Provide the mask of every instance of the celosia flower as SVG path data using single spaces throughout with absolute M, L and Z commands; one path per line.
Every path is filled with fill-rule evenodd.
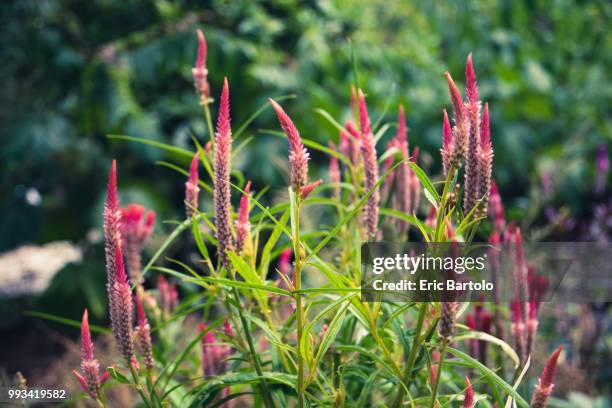
M 558 358 L 564 346 L 559 346 L 553 353 L 547 362 L 535 388 L 530 404 L 530 408 L 545 408 L 547 405 L 554 386 L 553 382 L 557 367 Z
M 425 220 L 425 224 L 431 228 L 434 229 L 437 221 L 437 211 L 435 207 L 431 206 L 429 209 L 428 214 Z
M 321 178 L 318 180 L 310 183 L 302 187 L 300 191 L 300 195 L 303 200 L 307 198 L 322 182 Z
M 451 141 L 449 159 L 449 167 L 459 167 L 466 151 L 466 146 L 469 133 L 469 127 L 470 125 L 465 114 L 463 100 L 460 92 L 449 73 L 445 71 L 452 103 L 454 124 Z
M 466 97 L 465 112 L 468 123 L 469 121 L 467 143 L 464 194 L 464 214 L 467 214 L 476 204 L 481 197 L 480 186 L 480 173 L 481 155 L 480 130 L 480 102 L 478 99 L 478 92 L 476 80 L 472 62 L 472 56 L 470 52 L 467 59 L 466 70 Z M 487 188 L 486 192 L 490 191 Z
M 109 308 L 111 315 L 111 321 L 113 317 L 112 314 L 115 309 L 112 303 L 114 299 L 111 295 L 114 276 L 117 266 L 115 246 L 121 243 L 121 235 L 120 231 L 121 217 L 121 212 L 118 205 L 116 174 L 116 161 L 113 160 L 111 169 L 109 173 L 107 188 L 107 195 L 104 207 L 103 217 L 104 221 L 103 225 L 105 241 L 105 252 L 107 279 L 107 292 L 109 296 Z
M 249 197 L 251 182 L 249 181 L 245 186 L 243 194 L 241 198 L 240 203 L 237 220 L 236 221 L 236 251 L 240 253 L 245 249 L 245 245 L 249 237 L 251 226 L 249 222 Z
M 159 303 L 160 307 L 165 315 L 170 314 L 176 307 L 178 303 L 178 293 L 175 284 L 170 285 L 163 275 L 159 275 L 157 287 L 159 296 Z
M 200 190 L 199 185 L 198 165 L 199 159 L 199 150 L 194 155 L 190 164 L 189 177 L 185 184 L 185 205 L 186 217 L 189 219 L 196 214 L 198 207 L 198 195 Z
M 345 124 L 345 129 L 347 130 L 349 135 L 350 153 L 350 158 L 353 165 L 357 167 L 360 165 L 361 151 L 362 141 L 359 132 L 356 128 L 350 121 Z
M 468 377 L 466 377 L 466 390 L 464 394 L 464 398 L 462 407 L 465 408 L 472 408 L 475 406 L 474 395 L 473 389 L 470 381 Z
M 397 169 L 392 171 L 385 180 L 383 184 L 381 196 L 384 203 L 388 198 L 391 187 L 396 176 Z M 382 172 L 385 173 L 392 167 L 394 160 L 394 155 L 390 155 L 384 162 L 382 168 Z M 388 142 L 385 150 L 385 154 L 389 152 L 393 149 L 397 149 L 397 141 L 395 137 Z M 395 203 L 397 200 L 397 192 L 400 187 L 399 184 L 396 187 L 396 195 L 392 198 Z
M 104 224 L 107 277 L 107 290 L 109 298 L 109 311 L 113 332 L 119 348 L 128 366 L 133 353 L 132 336 L 132 307 L 131 290 L 126 276 L 121 246 L 120 222 L 121 214 L 118 207 L 116 177 L 116 163 L 113 161 L 108 184 L 107 198 L 104 211 Z
M 141 254 L 142 250 L 150 238 L 154 227 L 155 215 L 155 211 L 147 211 L 145 216 L 145 209 L 142 205 L 136 204 L 130 204 L 126 207 L 121 209 L 122 217 L 121 227 L 122 247 L 126 260 L 131 282 L 140 283 L 141 263 Z
M 399 150 L 401 159 L 404 161 L 397 169 L 397 175 L 396 200 L 399 205 L 399 210 L 407 214 L 411 214 L 414 208 L 412 205 L 412 196 L 411 194 L 413 190 L 411 176 L 411 170 L 408 162 L 409 158 L 409 153 L 405 113 L 403 105 L 400 105 L 398 113 L 398 125 L 395 140 L 395 147 Z M 408 223 L 402 220 L 398 221 L 398 230 L 401 235 L 405 234 L 408 228 Z
M 495 231 L 499 233 L 503 233 L 506 224 L 504 208 L 498 188 L 495 182 L 491 182 L 490 193 L 489 211 L 492 219 Z
M 519 300 L 515 300 L 510 303 L 511 313 L 511 335 L 514 340 L 517 353 L 522 361 L 526 361 L 527 339 L 526 326 L 523 317 L 522 319 L 521 304 L 522 302 Z
M 378 219 L 380 196 L 379 188 L 375 185 L 379 176 L 378 171 L 377 156 L 374 136 L 372 133 L 371 126 L 364 95 L 361 89 L 358 92 L 359 115 L 360 121 L 361 135 L 360 139 L 362 143 L 361 148 L 364 165 L 365 191 L 368 192 L 373 191 L 366 203 L 365 208 L 365 217 L 366 235 L 367 239 L 375 240 L 378 236 Z
M 100 377 L 100 368 L 98 360 L 94 357 L 94 346 L 91 338 L 88 320 L 88 312 L 86 308 L 82 316 L 81 332 L 81 362 L 80 367 L 83 375 L 79 374 L 75 369 L 73 373 L 78 380 L 84 390 L 95 400 L 100 400 L 100 387 L 109 379 L 109 373 L 105 371 Z
M 480 159 L 478 168 L 479 176 L 479 199 L 482 199 L 480 206 L 480 210 L 479 215 L 484 218 L 487 214 L 488 204 L 492 180 L 493 150 L 490 135 L 490 128 L 488 103 L 486 103 L 484 109 L 481 126 L 480 139 Z
M 443 171 L 445 176 L 447 175 L 450 168 L 451 161 L 452 147 L 452 132 L 450 123 L 446 109 L 444 111 L 442 135 L 442 146 L 440 150 L 441 154 L 443 167 Z
M 233 249 L 233 239 L 231 227 L 231 200 L 230 183 L 231 151 L 232 143 L 229 106 L 229 91 L 227 78 L 225 78 L 222 92 L 220 100 L 219 112 L 217 120 L 217 127 L 215 149 L 214 174 L 214 201 L 215 223 L 217 229 L 216 236 L 218 243 L 218 256 L 222 264 L 225 268 L 229 268 L 230 264 L 227 252 Z
M 113 309 L 110 314 L 112 330 L 116 340 L 118 347 L 129 367 L 133 354 L 132 331 L 132 318 L 133 310 L 131 289 L 126 276 L 121 249 L 118 243 L 116 245 L 116 269 L 114 275 L 113 281 L 109 295 L 113 299 L 110 303 Z
M 230 319 L 226 317 L 223 324 L 223 332 L 227 337 L 232 338 L 235 336 L 235 333 L 233 328 L 229 320 Z
M 456 300 L 455 294 L 450 291 L 447 291 L 442 294 L 442 298 L 440 302 L 440 318 L 438 330 L 441 337 L 448 339 L 454 335 L 456 328 L 455 326 L 456 322 L 456 316 L 459 304 Z M 449 257 L 456 258 L 459 256 L 459 249 L 454 237 L 455 234 L 451 226 L 447 224 L 447 233 L 448 237 L 451 241 L 449 247 Z
M 228 346 L 219 343 L 213 331 L 209 330 L 201 337 L 202 363 L 202 369 L 205 377 L 213 376 L 221 374 L 226 371 L 227 364 L 226 360 L 229 355 L 230 351 Z M 198 325 L 200 332 L 207 330 L 206 326 L 203 322 Z
M 341 189 L 340 191 L 341 176 L 338 158 L 334 155 L 330 153 L 329 170 L 328 168 L 329 180 L 333 187 L 334 197 L 338 199 L 340 198 Z M 328 143 L 329 147 L 332 151 L 336 152 L 336 147 L 333 142 L 329 141 Z
M 308 168 L 309 154 L 303 144 L 298 131 L 293 122 L 278 103 L 271 99 L 269 99 L 276 113 L 282 128 L 288 138 L 289 146 L 289 161 L 291 173 L 291 187 L 294 193 L 299 195 L 302 189 L 307 183 Z
M 153 361 L 150 326 L 144 310 L 140 296 L 136 292 L 137 318 L 137 323 L 136 334 L 146 369 L 150 371 L 153 367 Z
M 192 70 L 192 75 L 194 79 L 194 85 L 200 99 L 200 104 L 204 105 L 204 104 L 208 103 L 208 98 L 210 94 L 210 89 L 208 81 L 208 71 L 206 66 L 207 46 L 203 32 L 199 29 L 197 30 L 198 40 L 198 51 L 195 66 Z

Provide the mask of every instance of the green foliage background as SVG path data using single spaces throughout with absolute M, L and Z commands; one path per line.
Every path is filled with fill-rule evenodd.
M 566 205 L 576 217 L 589 216 L 596 147 L 612 138 L 609 104 L 612 94 L 610 75 L 612 40 L 608 30 L 612 8 L 611 2 L 558 0 L 418 2 L 390 1 L 210 1 L 122 0 L 68 1 L 20 0 L 4 2 L 0 12 L 3 31 L 0 41 L 1 108 L 0 173 L 0 250 L 31 241 L 44 242 L 56 239 L 82 239 L 90 228 L 99 226 L 104 179 L 111 158 L 118 158 L 124 200 L 142 201 L 167 218 L 181 210 L 183 180 L 177 175 L 153 164 L 163 153 L 139 145 L 107 140 L 107 133 L 120 133 L 160 140 L 191 148 L 190 131 L 205 134 L 204 120 L 193 90 L 191 72 L 196 50 L 195 28 L 204 28 L 209 44 L 208 64 L 214 97 L 218 94 L 223 76 L 229 76 L 234 123 L 241 123 L 270 96 L 294 92 L 298 98 L 285 104 L 303 134 L 321 141 L 337 139 L 337 132 L 312 109 L 322 107 L 337 117 L 348 117 L 349 87 L 353 80 L 350 39 L 357 59 L 359 84 L 368 92 L 370 108 L 376 117 L 390 104 L 385 120 L 393 120 L 398 102 L 407 106 L 410 144 L 422 146 L 424 167 L 438 169 L 442 109 L 449 106 L 443 71 L 448 70 L 462 83 L 465 58 L 472 50 L 483 99 L 490 102 L 495 153 L 495 175 L 512 215 L 519 220 L 529 209 L 528 195 L 542 172 L 552 174 L 557 205 Z M 285 181 L 274 157 L 285 157 L 285 141 L 255 132 L 260 128 L 278 128 L 269 110 L 250 128 L 256 139 L 236 161 L 258 185 L 284 189 Z M 35 188 L 43 197 L 40 205 L 29 205 L 25 198 L 29 188 Z M 322 176 L 326 158 L 315 155 Z

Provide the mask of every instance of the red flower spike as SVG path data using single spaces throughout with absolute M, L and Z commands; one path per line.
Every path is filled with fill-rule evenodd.
M 99 400 L 99 390 L 104 381 L 100 376 L 99 368 L 99 364 L 97 360 L 94 356 L 94 347 L 90 333 L 88 319 L 88 312 L 86 308 L 82 316 L 81 330 L 81 358 L 80 367 L 82 374 L 73 369 L 73 373 L 79 382 L 84 391 L 86 391 L 95 401 Z
M 480 141 L 483 151 L 487 151 L 491 149 L 490 128 L 488 103 L 485 103 L 482 119 L 481 126 L 480 137 Z
M 474 394 L 472 386 L 470 381 L 468 377 L 466 377 L 466 390 L 464 396 L 463 408 L 473 408 L 475 404 L 474 399 Z
M 458 88 L 454 82 L 449 72 L 445 72 L 444 74 L 447 80 L 452 104 L 455 123 L 459 123 L 463 121 L 464 116 L 464 105 L 462 96 Z
M 530 408 L 545 408 L 547 405 L 554 386 L 553 382 L 556 371 L 559 356 L 564 346 L 559 346 L 553 353 L 549 359 L 535 388 L 530 405 Z
M 187 218 L 191 218 L 195 215 L 198 208 L 198 195 L 200 190 L 199 183 L 198 165 L 199 159 L 199 151 L 196 151 L 191 161 L 188 179 L 185 185 L 185 210 Z
M 131 282 L 135 282 L 140 283 L 141 261 L 141 251 L 149 240 L 154 228 L 155 213 L 149 210 L 144 217 L 145 209 L 142 205 L 131 203 L 126 208 L 121 208 L 122 220 L 121 226 L 122 248 L 126 261 Z

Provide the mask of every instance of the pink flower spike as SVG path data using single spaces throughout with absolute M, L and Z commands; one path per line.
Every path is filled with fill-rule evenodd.
M 192 68 L 192 74 L 194 81 L 194 86 L 200 99 L 200 104 L 204 105 L 208 103 L 208 99 L 210 92 L 210 88 L 207 77 L 208 77 L 208 71 L 206 67 L 207 46 L 203 32 L 201 30 L 197 30 L 198 40 L 198 48 L 196 60 L 194 68 Z
M 488 103 L 485 103 L 482 119 L 481 126 L 480 140 L 482 149 L 487 151 L 491 149 L 490 129 L 489 116 L 489 112 Z
M 308 195 L 310 195 L 314 189 L 319 186 L 322 182 L 322 180 L 320 179 L 316 181 L 304 186 L 301 190 L 300 193 L 302 199 L 306 199 Z
M 199 69 L 206 69 L 207 45 L 206 40 L 202 30 L 198 29 L 197 31 L 198 41 L 198 49 L 196 61 L 195 67 Z
M 451 145 L 452 137 L 452 132 L 450 123 L 448 115 L 446 109 L 443 110 L 444 115 L 443 124 L 443 135 L 442 142 L 443 148 L 449 149 Z
M 289 159 L 291 174 L 291 187 L 296 194 L 299 194 L 303 186 L 307 185 L 307 179 L 309 154 L 303 144 L 301 138 L 297 129 L 293 122 L 278 103 L 271 99 L 269 100 L 275 111 L 281 126 L 287 136 L 289 144 Z
M 236 221 L 236 249 L 239 253 L 244 250 L 250 233 L 249 212 L 249 194 L 252 182 L 248 181 L 243 194 L 241 198 L 238 213 L 238 217 Z
M 541 384 L 544 386 L 549 386 L 553 384 L 554 377 L 556 373 L 558 358 L 563 349 L 563 344 L 555 350 L 547 362 L 545 367 L 540 378 Z
M 466 390 L 464 396 L 463 408 L 473 408 L 475 404 L 474 403 L 474 394 L 472 386 L 470 381 L 468 377 L 466 377 Z
M 102 385 L 110 378 L 110 374 L 109 371 L 104 371 L 101 377 L 100 378 L 100 385 Z M 114 366 L 113 367 L 114 369 Z
M 79 382 L 82 388 L 85 392 L 89 393 L 89 387 L 86 379 L 80 374 L 75 370 L 73 368 L 72 372 Z M 95 398 L 93 395 L 92 398 Z
M 94 357 L 93 352 L 94 348 L 93 343 L 91 339 L 90 331 L 88 321 L 88 312 L 85 308 L 82 318 L 81 331 L 81 360 L 92 360 Z
M 444 74 L 447 80 L 452 104 L 455 123 L 457 124 L 463 121 L 463 99 L 461 94 L 458 88 L 454 82 L 449 72 L 445 72 Z
M 232 338 L 236 335 L 235 334 L 234 330 L 229 320 L 229 318 L 227 318 L 224 320 L 223 327 L 223 331 L 226 336 L 230 338 Z
M 365 97 L 361 89 L 359 89 L 358 94 L 359 114 L 361 134 L 363 135 L 368 134 L 372 132 L 371 125 L 368 113 L 366 104 Z
M 198 195 L 200 190 L 199 183 L 198 165 L 199 159 L 199 150 L 194 155 L 190 164 L 189 176 L 187 181 L 185 184 L 185 209 L 187 218 L 191 218 L 195 215 L 198 208 Z
M 230 182 L 231 160 L 232 139 L 231 135 L 229 101 L 229 90 L 227 78 L 224 78 L 224 83 L 220 99 L 219 114 L 218 112 L 216 139 L 214 157 L 214 217 L 217 230 L 216 237 L 219 243 L 218 248 L 218 257 L 224 267 L 229 268 L 230 261 L 227 252 L 233 249 L 234 245 L 231 224 L 231 195 Z
M 472 53 L 470 53 L 467 58 L 466 67 L 466 99 L 471 103 L 478 103 L 478 92 L 477 83 L 472 61 Z
M 399 105 L 398 118 L 398 126 L 396 134 L 396 138 L 400 144 L 403 143 L 407 143 L 407 135 L 406 122 L 405 111 L 403 105 Z
M 559 356 L 564 346 L 559 346 L 553 353 L 547 362 L 543 371 L 535 388 L 530 405 L 530 408 L 544 408 L 548 405 L 548 400 L 552 392 L 554 386 L 553 382 L 556 371 Z

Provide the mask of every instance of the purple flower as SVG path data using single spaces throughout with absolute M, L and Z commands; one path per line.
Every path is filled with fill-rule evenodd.
M 469 123 L 467 139 L 466 164 L 465 172 L 464 201 L 463 211 L 465 215 L 473 208 L 481 197 L 479 177 L 480 173 L 481 157 L 480 128 L 480 102 L 478 99 L 478 91 L 475 74 L 472 62 L 472 56 L 470 52 L 467 59 L 466 70 L 466 81 L 467 85 L 466 90 L 467 101 L 465 105 L 466 118 Z M 485 190 L 488 194 L 489 189 Z

